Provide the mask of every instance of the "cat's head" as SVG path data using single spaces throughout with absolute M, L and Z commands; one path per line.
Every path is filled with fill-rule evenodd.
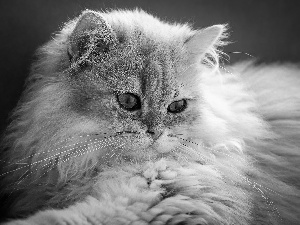
M 83 116 L 93 124 L 91 130 L 96 133 L 118 134 L 122 142 L 126 142 L 125 148 L 137 151 L 149 150 L 164 153 L 175 149 L 181 140 L 179 137 L 187 139 L 191 137 L 203 138 L 203 141 L 211 141 L 204 136 L 208 129 L 204 126 L 200 129 L 202 117 L 201 108 L 204 104 L 203 95 L 200 84 L 202 79 L 200 73 L 213 73 L 218 59 L 216 47 L 221 44 L 220 40 L 224 35 L 225 27 L 221 25 L 214 26 L 203 30 L 193 31 L 186 25 L 171 25 L 160 21 L 142 11 L 126 12 L 115 12 L 106 14 L 90 11 L 85 11 L 76 22 L 75 26 L 68 37 L 65 54 L 69 61 L 69 68 L 67 73 L 69 84 L 73 91 L 69 102 L 71 109 L 79 115 Z

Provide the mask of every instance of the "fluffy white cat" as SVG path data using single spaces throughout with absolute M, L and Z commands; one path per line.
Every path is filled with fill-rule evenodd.
M 4 136 L 1 156 L 5 163 L 1 170 L 1 212 L 7 225 L 93 224 L 279 224 L 300 224 L 300 71 L 298 66 L 290 64 L 256 65 L 250 62 L 242 63 L 224 70 L 218 65 L 223 55 L 220 49 L 226 42 L 226 26 L 218 25 L 194 31 L 189 25 L 163 22 L 141 10 L 100 12 L 86 10 L 82 15 L 67 23 L 55 37 L 38 51 L 38 61 L 34 63 L 23 96 L 13 114 L 12 121 Z

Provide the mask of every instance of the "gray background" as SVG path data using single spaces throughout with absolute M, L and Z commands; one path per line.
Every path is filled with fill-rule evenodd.
M 65 21 L 78 15 L 83 9 L 130 8 L 139 7 L 165 20 L 192 23 L 194 27 L 199 28 L 221 23 L 230 23 L 230 39 L 233 43 L 224 49 L 226 52 L 239 51 L 251 54 L 256 57 L 262 62 L 280 62 L 285 61 L 300 62 L 300 1 L 296 0 L 175 0 L 154 0 L 150 1 L 144 0 L 132 0 L 128 1 L 122 0 L 105 1 L 97 0 L 0 0 L 0 73 L 0 132 L 8 122 L 8 115 L 16 103 L 23 88 L 24 80 L 28 73 L 30 64 L 34 58 L 33 55 L 36 48 L 50 39 L 51 35 L 61 27 Z M 232 62 L 250 58 L 244 54 L 230 54 Z

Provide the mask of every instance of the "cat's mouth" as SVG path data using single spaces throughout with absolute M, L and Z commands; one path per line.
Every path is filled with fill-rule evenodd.
M 151 145 L 153 144 L 153 141 L 150 136 L 145 133 L 140 132 L 136 131 L 128 130 L 123 130 L 125 131 L 120 131 L 116 132 L 116 137 L 121 144 L 122 142 L 124 148 L 129 152 L 134 151 L 146 149 Z
M 164 154 L 169 152 L 173 149 L 174 149 L 177 143 L 177 138 L 173 137 L 175 136 L 170 136 L 168 132 L 166 131 L 162 132 L 162 133 L 159 138 L 155 139 L 149 134 L 145 132 L 141 132 L 129 130 L 123 130 L 125 131 L 120 131 L 116 133 L 117 135 L 123 143 L 126 143 L 124 147 L 129 150 L 127 151 L 130 152 L 136 152 L 145 151 L 151 152 L 155 154 Z

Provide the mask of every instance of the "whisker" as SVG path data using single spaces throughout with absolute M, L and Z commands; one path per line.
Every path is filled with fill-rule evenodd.
M 21 169 L 33 166 L 34 165 L 53 158 L 58 155 L 60 155 L 64 153 L 69 152 L 77 148 L 75 147 L 68 149 L 64 151 L 56 153 L 55 154 L 45 158 L 31 163 L 21 167 L 19 167 L 13 170 L 11 170 L 7 172 L 0 174 L 0 177 L 10 173 L 15 172 Z M 94 142 L 92 142 L 85 145 L 88 145 L 97 144 L 105 141 L 103 140 L 95 139 Z M 85 143 L 87 142 L 81 142 L 74 144 L 75 146 L 79 144 Z M 38 155 L 43 153 L 38 153 L 33 156 Z M 70 145 L 66 147 L 73 146 L 74 145 Z M 109 141 L 109 138 L 106 139 L 104 139 Z M 56 148 L 55 150 L 57 150 Z M 51 150 L 50 152 L 52 152 Z
M 1 160 L 0 158 L 0 162 L 1 161 L 5 163 L 9 163 L 10 161 Z
M 27 169 L 18 179 L 14 184 L 17 182 L 18 182 L 17 186 L 21 181 L 22 183 L 22 179 L 23 180 L 27 177 L 26 175 L 23 179 L 22 177 L 28 172 L 29 172 L 29 169 Z
M 9 185 L 13 185 L 15 186 L 11 192 L 10 191 L 10 195 L 15 191 L 17 191 L 21 189 L 21 187 L 19 187 L 21 183 L 22 182 L 35 171 L 37 171 L 44 167 L 48 166 L 52 163 L 50 162 L 47 163 L 41 167 L 39 168 L 37 168 L 29 173 L 24 177 L 20 180 L 19 179 L 26 174 L 29 170 L 28 168 L 25 173 L 18 179 L 19 180 Z M 24 188 L 29 186 L 32 183 L 27 184 L 29 185 L 24 186 Z M 37 178 L 38 179 L 43 176 L 43 174 Z M 50 171 L 49 169 L 48 173 Z
M 48 164 L 43 165 L 43 167 L 49 166 L 49 169 L 48 169 L 43 173 L 35 179 L 25 186 L 22 188 L 25 188 L 29 186 L 34 183 L 34 182 L 38 180 L 42 177 L 48 173 L 53 169 L 56 167 L 54 166 L 52 166 L 51 168 L 50 163 L 46 163 Z M 21 190 L 19 189 L 21 188 L 17 189 L 17 190 Z
M 87 151 L 86 151 L 82 153 L 72 156 L 72 157 L 73 158 L 87 154 L 95 151 L 101 150 L 103 148 L 99 148 L 97 147 L 91 150 Z M 125 145 L 123 142 L 121 145 L 115 147 L 117 148 L 121 147 Z M 71 158 L 69 158 L 67 159 L 62 161 L 63 163 L 70 160 Z M 105 156 L 100 157 L 103 158 L 106 156 L 107 156 L 108 153 L 106 153 Z
M 73 155 L 71 156 L 73 157 L 69 157 L 66 159 L 59 161 L 60 165 L 62 163 L 65 163 L 70 160 L 83 155 L 96 151 L 100 150 L 104 147 L 103 146 L 99 147 L 99 145 L 94 148 L 88 151 L 81 152 L 77 154 Z M 55 168 L 53 165 L 52 167 L 43 173 L 23 188 L 25 188 L 32 184 L 50 171 Z M 51 164 L 51 161 L 46 164 L 41 167 L 44 167 Z M 117 148 L 124 146 L 125 145 L 124 143 L 116 147 Z M 15 189 L 11 192 L 19 190 L 20 188 L 19 189 Z M 23 180 L 26 178 L 21 179 Z M 32 170 L 31 174 L 33 172 Z M 28 173 L 27 177 L 29 175 Z M 103 159 L 103 156 L 102 157 Z
M 38 152 L 34 154 L 34 156 L 42 154 L 49 153 L 51 152 L 60 150 L 64 148 L 71 147 L 77 145 L 86 143 L 90 141 L 90 138 L 89 140 L 81 141 L 83 142 L 78 142 L 64 146 L 60 147 L 54 149 L 41 152 Z M 74 136 L 70 138 L 63 140 L 55 144 L 57 145 L 64 142 L 77 138 L 84 138 L 92 136 L 97 136 L 100 134 L 85 134 L 87 135 Z M 26 157 L 25 157 L 15 162 L 13 162 L 5 166 L 4 168 L 12 165 L 17 164 L 17 163 L 29 158 L 33 156 L 31 155 Z M 102 138 L 105 138 L 115 137 L 115 135 L 113 136 L 107 136 Z M 95 138 L 94 141 L 98 140 L 100 139 Z
M 177 134 L 169 134 L 166 136 L 175 137 L 178 135 L 184 135 L 180 133 L 175 133 Z
M 197 143 L 193 141 L 178 137 L 176 137 L 182 140 L 196 145 L 206 149 L 210 151 L 211 152 L 217 152 L 227 156 L 228 157 L 234 160 L 236 160 L 235 158 L 223 151 L 222 152 L 220 147 L 222 146 L 218 147 L 220 148 L 213 148 L 206 146 L 202 143 L 200 144 L 201 143 Z M 225 148 L 228 152 L 229 151 L 226 145 L 225 145 L 221 147 Z M 238 159 L 241 160 L 245 161 L 246 160 L 242 158 Z
M 199 160 L 199 156 L 200 158 L 200 160 L 206 164 L 208 164 L 208 162 L 212 162 L 213 161 L 196 150 L 182 143 L 180 143 L 181 150 L 185 152 L 184 153 L 189 155 L 192 160 L 193 158 L 193 161 Z
M 110 145 L 115 143 L 116 142 L 112 143 L 111 142 L 109 143 L 108 141 L 108 143 L 101 141 L 103 142 L 98 142 L 92 147 L 99 149 L 103 149 L 105 147 L 110 146 Z M 87 146 L 84 148 L 79 148 L 75 150 L 75 154 L 78 153 L 78 150 L 81 154 L 83 151 L 83 154 L 85 154 L 90 151 L 85 151 L 88 150 L 89 147 Z M 109 154 L 108 152 L 104 155 L 108 155 Z
M 228 54 L 244 54 L 250 57 L 254 58 L 254 56 L 248 53 L 244 52 L 235 51 L 233 52 L 228 52 Z
M 45 167 L 50 165 L 52 162 L 53 161 L 50 161 L 48 162 L 44 165 L 33 170 L 24 177 L 22 179 L 19 183 L 22 181 L 23 181 L 31 174 L 36 171 L 40 170 Z M 27 170 L 18 180 L 23 176 L 30 170 L 28 168 Z M 15 181 L 13 184 L 10 185 L 12 185 L 16 183 Z
M 174 135 L 174 137 L 178 137 L 177 138 L 190 143 L 194 144 L 198 146 L 205 147 L 203 144 L 200 144 L 187 139 L 179 137 L 176 136 L 178 135 Z
M 225 71 L 225 72 L 230 74 L 233 75 L 233 73 L 226 69 L 225 66 L 223 66 L 219 65 L 219 67 Z
M 29 173 L 24 177 L 21 180 L 21 177 L 25 175 L 29 170 L 29 169 L 19 178 L 17 182 L 18 182 L 17 186 L 23 181 L 31 174 L 36 171 L 51 164 L 51 161 L 50 161 L 41 167 L 34 170 Z M 33 181 L 26 186 L 28 186 L 35 181 L 41 177 L 45 174 L 49 172 L 52 169 L 56 167 L 52 167 L 40 176 Z M 99 149 L 98 146 L 100 146 L 102 144 L 99 140 L 98 143 L 94 146 L 96 147 L 94 151 Z M 52 155 L 51 157 L 47 157 L 47 159 L 49 159 L 53 158 L 57 155 L 62 154 L 62 152 L 61 152 L 58 154 Z M 87 152 L 80 154 L 76 155 L 79 156 L 88 153 L 88 150 Z M 42 160 L 38 161 L 41 162 L 45 161 L 45 159 L 44 159 Z M 31 166 L 33 166 L 33 165 L 38 162 L 34 162 L 36 163 L 32 163 Z M 17 187 L 16 186 L 12 192 L 16 190 Z M 102 145 L 100 149 L 104 148 L 103 147 L 103 145 Z M 80 152 L 83 150 L 85 150 L 83 149 L 81 149 Z M 87 150 L 87 146 L 85 149 L 86 150 Z M 70 148 L 69 150 L 66 151 L 70 151 Z M 14 185 L 16 183 L 15 181 Z M 72 149 L 74 149 L 73 147 Z M 65 150 L 64 152 L 66 152 Z M 66 159 L 65 161 L 67 161 Z

